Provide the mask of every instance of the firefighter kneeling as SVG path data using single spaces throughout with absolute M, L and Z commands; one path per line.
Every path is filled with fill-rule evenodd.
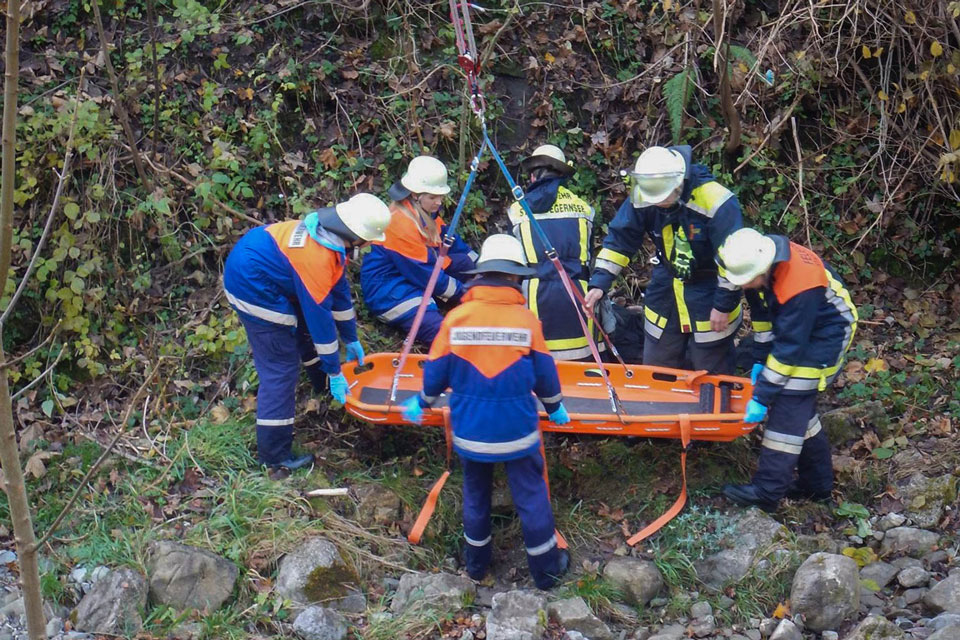
M 744 289 L 750 305 L 755 334 L 755 364 L 752 371 L 753 395 L 747 407 L 744 422 L 757 423 L 768 417 L 757 470 L 750 484 L 724 486 L 725 497 L 741 505 L 754 505 L 768 511 L 774 511 L 781 498 L 829 500 L 833 484 L 830 444 L 816 410 L 817 395 L 838 375 L 855 333 L 858 316 L 850 294 L 830 267 L 810 249 L 791 242 L 783 236 L 764 235 L 753 229 L 743 228 L 730 235 L 718 251 L 718 262 L 722 273 L 731 283 Z
M 462 305 L 451 311 L 442 323 L 424 367 L 422 392 L 405 403 L 403 414 L 408 421 L 420 423 L 424 407 L 430 407 L 448 388 L 452 389 L 449 399 L 454 447 L 461 459 L 463 474 L 463 515 L 466 569 L 472 578 L 480 581 L 486 574 L 492 558 L 491 495 L 494 463 L 504 462 L 513 500 L 520 516 L 530 571 L 538 588 L 550 589 L 569 566 L 569 554 L 558 547 L 553 515 L 544 474 L 536 394 L 556 425 L 570 422 L 564 407 L 557 368 L 546 345 L 539 320 L 526 308 L 519 281 L 535 273 L 526 263 L 521 243 L 511 236 L 500 234 L 489 237 L 483 244 L 475 272 L 481 276 L 469 284 Z

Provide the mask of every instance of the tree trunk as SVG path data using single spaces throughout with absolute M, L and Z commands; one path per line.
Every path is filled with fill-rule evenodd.
M 713 0 L 713 17 L 715 41 L 716 71 L 719 76 L 719 84 L 720 104 L 729 133 L 729 137 L 724 150 L 728 161 L 732 158 L 741 145 L 741 126 L 740 119 L 732 98 L 729 73 L 729 45 L 730 35 L 726 31 L 726 18 L 724 6 L 725 0 Z
M 2 326 L 0 326 L 0 463 L 4 473 L 5 489 L 8 499 L 20 566 L 20 581 L 25 604 L 28 632 L 31 640 L 44 640 L 46 636 L 38 563 L 38 551 L 35 547 L 35 538 L 30 507 L 19 457 L 19 451 L 13 417 L 5 354 L 2 347 Z M 2 176 L 0 180 L 0 283 L 6 283 L 10 270 L 16 164 L 15 147 L 19 65 L 20 2 L 7 2 L 5 58 L 4 99 L 2 134 Z

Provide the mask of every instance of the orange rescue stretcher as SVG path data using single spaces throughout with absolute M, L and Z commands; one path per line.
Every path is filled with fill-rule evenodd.
M 680 497 L 665 513 L 627 541 L 631 546 L 654 533 L 681 511 L 686 501 L 686 454 L 691 440 L 731 441 L 752 431 L 756 426 L 742 421 L 752 390 L 749 379 L 691 371 L 639 365 L 605 364 L 606 372 L 620 399 L 620 412 L 615 412 L 597 364 L 583 362 L 557 362 L 565 406 L 572 420 L 564 425 L 553 424 L 541 406 L 539 427 L 544 431 L 586 434 L 680 439 L 682 444 L 681 457 L 682 488 Z M 400 373 L 395 402 L 390 403 L 390 391 L 400 354 L 382 353 L 366 356 L 364 366 L 345 366 L 344 371 L 350 390 L 345 407 L 349 413 L 364 421 L 375 424 L 404 425 L 400 404 L 422 389 L 422 367 L 428 356 L 411 354 Z M 448 469 L 434 486 L 408 538 L 417 544 L 434 509 L 438 495 L 449 474 L 451 439 L 447 394 L 443 394 L 432 409 L 425 409 L 422 425 L 446 428 Z

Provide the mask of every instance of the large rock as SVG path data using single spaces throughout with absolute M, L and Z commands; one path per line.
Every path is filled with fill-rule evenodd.
M 122 568 L 110 572 L 104 577 L 97 581 L 80 602 L 75 611 L 75 626 L 77 630 L 93 633 L 130 637 L 136 635 L 143 626 L 142 614 L 146 606 L 148 590 L 147 581 L 137 572 L 128 568 Z
M 639 606 L 644 606 L 659 593 L 663 586 L 663 580 L 659 571 L 653 562 L 630 557 L 613 557 L 605 566 L 603 572 L 603 578 L 622 592 L 629 603 Z
M 551 602 L 547 607 L 549 619 L 556 622 L 569 631 L 576 631 L 593 640 L 612 640 L 613 635 L 607 625 L 594 615 L 582 597 L 576 597 Z
M 960 625 L 953 625 L 955 626 L 945 627 L 937 631 L 928 637 L 927 640 L 960 640 Z
M 843 407 L 820 414 L 821 423 L 833 445 L 838 446 L 850 440 L 860 438 L 864 427 L 875 427 L 880 434 L 885 434 L 890 424 L 889 416 L 880 401 L 870 401 L 861 404 Z
M 784 530 L 783 525 L 756 509 L 751 509 L 741 518 L 727 543 L 729 548 L 708 557 L 696 564 L 697 577 L 711 590 L 718 591 L 728 584 L 738 582 L 749 572 L 755 561 L 760 559 Z
M 935 631 L 948 627 L 956 626 L 960 628 L 960 614 L 950 613 L 941 613 L 928 621 L 925 626 Z
M 357 592 L 353 586 L 357 584 L 357 578 L 353 570 L 346 565 L 335 545 L 328 540 L 319 537 L 307 540 L 294 551 L 284 556 L 280 563 L 275 587 L 277 594 L 292 601 L 294 615 L 308 605 L 320 603 L 328 607 L 354 609 L 353 603 L 357 598 Z
M 922 556 L 936 546 L 940 536 L 935 532 L 909 527 L 896 527 L 885 532 L 881 545 L 881 555 L 886 555 L 902 553 L 915 557 Z
M 923 603 L 928 609 L 934 613 L 947 613 L 960 614 L 960 572 L 954 572 L 948 577 L 938 583 L 926 593 L 923 599 Z
M 401 577 L 400 582 L 391 604 L 391 610 L 397 613 L 416 607 L 417 610 L 430 608 L 442 611 L 452 611 L 462 609 L 465 605 L 465 599 L 476 597 L 476 584 L 467 578 L 443 573 L 438 574 L 406 574 Z
M 859 574 L 862 581 L 870 581 L 874 583 L 878 589 L 883 589 L 895 578 L 900 571 L 899 568 L 886 562 L 878 561 L 865 566 L 860 570 Z
M 946 474 L 935 478 L 929 478 L 918 472 L 910 476 L 907 480 L 899 489 L 899 496 L 909 516 L 918 527 L 925 528 L 936 528 L 943 517 L 945 506 L 955 504 L 957 499 L 957 487 L 958 479 L 950 474 Z
M 208 551 L 168 541 L 161 541 L 150 546 L 147 564 L 149 579 L 149 595 L 152 602 L 173 607 L 180 610 L 195 609 L 211 612 L 217 610 L 230 597 L 239 574 L 237 567 L 231 562 Z
M 493 596 L 492 609 L 486 620 L 486 640 L 540 640 L 545 632 L 546 612 L 546 597 L 535 592 L 519 590 L 499 593 Z
M 807 558 L 797 571 L 792 584 L 791 595 L 792 611 L 796 614 L 803 614 L 807 629 L 816 631 L 835 630 L 844 622 L 854 617 L 859 610 L 860 602 L 860 589 L 858 568 L 856 562 L 848 557 L 834 554 L 816 553 Z
M 294 632 L 304 640 L 342 640 L 347 636 L 348 627 L 346 619 L 339 612 L 319 606 L 310 606 L 303 610 L 297 617 L 293 625 Z
M 866 618 L 847 636 L 845 640 L 895 640 L 904 638 L 905 634 L 899 627 L 881 616 L 875 615 L 871 615 Z

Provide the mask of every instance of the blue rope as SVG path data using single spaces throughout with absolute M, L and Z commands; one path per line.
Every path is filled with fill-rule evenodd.
M 481 156 L 486 148 L 494 149 L 488 145 L 487 137 L 485 137 L 478 151 L 471 162 L 470 166 L 471 170 L 466 181 L 453 217 L 448 225 L 445 240 L 452 243 L 454 234 L 465 206 L 467 197 L 472 187 L 477 174 Z

